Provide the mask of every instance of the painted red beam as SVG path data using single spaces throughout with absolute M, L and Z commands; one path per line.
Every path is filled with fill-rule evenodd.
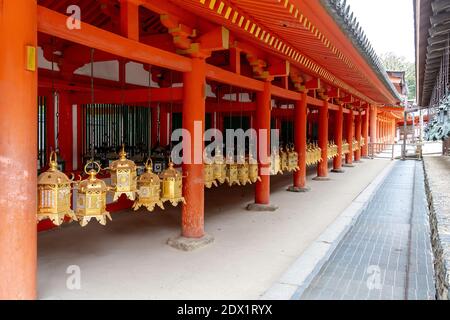
M 121 90 L 117 89 L 111 90 L 94 90 L 94 99 L 95 103 L 123 103 L 127 104 L 142 103 L 148 103 L 149 101 L 156 102 L 181 102 L 183 99 L 183 87 L 177 87 L 175 88 L 163 88 L 141 89 L 137 89 Z M 90 92 L 77 94 L 76 102 L 82 104 L 87 103 L 91 103 L 91 96 Z
M 282 98 L 290 100 L 297 101 L 301 100 L 303 94 L 289 90 L 273 85 L 271 87 L 271 95 L 280 98 Z
M 264 87 L 264 82 L 260 81 L 231 72 L 218 67 L 206 64 L 206 78 L 222 83 L 250 90 L 259 92 L 263 91 Z
M 137 42 L 93 26 L 87 23 L 81 22 L 81 28 L 72 30 L 68 29 L 66 25 L 67 16 L 38 5 L 38 31 L 93 48 L 132 60 L 182 72 L 188 72 L 192 70 L 192 64 L 191 59 Z

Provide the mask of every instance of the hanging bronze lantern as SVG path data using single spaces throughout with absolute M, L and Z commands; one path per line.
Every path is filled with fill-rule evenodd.
M 134 162 L 126 158 L 127 154 L 125 151 L 125 146 L 122 144 L 122 148 L 119 154 L 119 159 L 112 162 L 109 169 L 111 173 L 111 183 L 112 189 L 111 189 L 114 193 L 113 201 L 117 201 L 119 197 L 124 193 L 129 199 L 134 201 L 137 187 L 137 177 L 136 166 Z
M 289 171 L 288 158 L 288 154 L 281 146 L 280 150 L 280 154 L 279 152 L 281 164 L 281 168 L 282 174 L 285 171 Z
M 77 188 L 78 190 L 76 215 L 82 227 L 86 226 L 91 219 L 94 218 L 102 225 L 106 225 L 106 218 L 112 219 L 109 212 L 106 209 L 106 194 L 109 189 L 103 180 L 97 178 L 96 175 L 101 171 L 101 167 L 99 163 L 91 160 L 85 165 L 84 172 L 90 176 L 88 178 L 79 182 Z M 91 168 L 88 172 L 87 169 L 90 164 L 97 166 L 98 170 Z
M 216 149 L 214 160 L 213 169 L 213 175 L 215 180 L 221 184 L 225 183 L 226 179 L 226 165 L 225 160 L 220 150 L 221 149 Z
M 78 220 L 71 208 L 71 184 L 74 182 L 68 178 L 64 173 L 58 170 L 57 156 L 56 152 L 51 152 L 50 156 L 49 167 L 47 171 L 40 174 L 38 178 L 38 199 L 37 222 L 41 221 L 45 219 L 50 219 L 52 223 L 58 226 L 64 222 L 65 216 L 73 220 Z
M 240 184 L 238 177 L 238 167 L 237 163 L 234 162 L 234 157 L 230 155 L 227 157 L 226 164 L 226 179 L 229 186 L 237 185 L 241 185 Z
M 241 159 L 241 163 L 238 163 L 237 168 L 238 166 L 238 178 L 240 185 L 244 186 L 248 183 L 251 183 L 251 181 L 249 177 L 249 164 L 246 160 L 244 156 L 242 156 Z
M 287 149 L 288 151 L 288 164 L 289 170 L 290 172 L 294 171 L 295 172 L 299 170 L 300 169 L 298 165 L 298 154 L 295 150 L 294 146 L 292 144 L 291 147 Z
M 161 209 L 164 209 L 163 203 L 161 200 L 161 188 L 160 179 L 158 175 L 153 172 L 153 164 L 150 158 L 146 161 L 145 166 L 146 172 L 139 176 L 137 183 L 137 200 L 133 203 L 133 208 L 136 212 L 141 206 L 145 206 L 148 211 L 153 211 L 157 204 Z
M 257 161 L 253 158 L 251 154 L 250 154 L 248 158 L 249 169 L 249 179 L 251 183 L 256 183 L 257 181 L 261 181 L 261 179 L 259 176 L 259 167 Z
M 280 173 L 282 174 L 283 172 L 281 169 L 281 160 L 280 155 L 278 150 L 274 149 L 271 155 L 271 175 L 276 175 Z
M 160 176 L 162 188 L 162 192 L 161 201 L 164 202 L 169 201 L 173 206 L 177 206 L 179 202 L 186 203 L 184 198 L 182 195 L 182 175 L 179 171 L 175 169 L 172 160 L 169 161 L 169 166 Z
M 207 188 L 211 188 L 213 185 L 217 187 L 218 185 L 215 179 L 214 174 L 214 162 L 210 159 L 205 159 L 204 164 L 204 175 L 205 185 Z

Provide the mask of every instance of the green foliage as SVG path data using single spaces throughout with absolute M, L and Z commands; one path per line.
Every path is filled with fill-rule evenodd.
M 392 52 L 387 52 L 389 53 L 381 54 L 380 58 L 386 70 L 391 71 L 405 71 L 405 76 L 409 91 L 408 99 L 412 100 L 416 99 L 416 75 L 415 64 L 406 60 L 406 58 L 402 56 L 398 56 Z

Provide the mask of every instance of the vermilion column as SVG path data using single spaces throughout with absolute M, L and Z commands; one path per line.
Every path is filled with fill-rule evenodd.
M 368 157 L 368 147 L 369 141 L 368 137 L 369 125 L 369 108 L 367 108 L 363 117 L 362 130 L 362 136 L 364 139 L 364 145 L 362 148 L 362 154 L 361 152 L 362 157 Z
M 349 144 L 349 147 L 351 151 L 352 149 L 352 145 L 354 133 L 353 132 L 354 115 L 352 109 L 350 109 L 348 114 L 346 114 L 346 120 L 345 118 L 346 124 L 346 139 Z M 353 153 L 352 151 L 347 154 L 345 158 L 346 162 L 344 166 L 349 167 L 353 167 Z
M 182 118 L 183 128 L 190 132 L 190 142 L 183 145 L 184 152 L 183 167 L 184 182 L 183 183 L 183 193 L 186 203 L 182 209 L 182 236 L 188 238 L 200 238 L 204 236 L 204 183 L 203 160 L 203 151 L 204 147 L 203 136 L 205 125 L 205 108 L 206 64 L 204 59 L 192 58 L 192 71 L 185 73 L 183 77 L 184 89 L 184 97 L 182 113 Z M 183 143 L 188 142 L 183 137 Z M 195 130 L 196 126 L 201 128 Z M 190 150 L 190 155 L 186 153 Z
M 355 162 L 360 162 L 361 160 L 361 139 L 362 121 L 362 117 L 361 110 L 359 110 L 357 117 L 356 115 L 355 128 L 355 133 L 356 139 L 358 143 L 358 150 L 356 150 L 354 155 L 355 157 Z
M 336 113 L 336 119 L 334 129 L 334 133 L 335 143 L 337 144 L 338 150 L 338 156 L 333 159 L 333 172 L 338 173 L 343 173 L 342 166 L 342 155 L 343 149 L 342 151 L 343 131 L 343 119 L 344 121 L 343 104 L 339 105 L 339 109 Z
M 37 63 L 35 55 L 27 54 L 27 46 L 32 46 L 37 50 L 37 1 L 2 1 L 0 7 L 0 41 L 2 45 L 0 52 L 0 104 L 1 108 L 0 125 L 1 130 L 0 141 L 1 158 L 0 163 L 0 176 L 2 180 L 0 186 L 0 299 L 36 299 L 36 267 L 37 257 L 36 248 L 37 228 L 36 224 L 37 168 Z M 35 70 L 27 62 L 35 65 Z
M 266 136 L 266 155 L 270 156 L 271 152 L 270 147 L 271 112 L 271 103 L 270 82 L 266 81 L 264 84 L 264 90 L 257 93 L 256 125 L 258 130 L 258 136 L 260 140 L 264 133 Z M 255 192 L 255 203 L 262 205 L 270 205 L 270 160 L 260 150 L 261 145 L 258 140 L 258 154 L 259 170 L 261 178 L 261 181 L 256 183 Z
M 328 101 L 326 98 L 323 102 L 323 106 L 319 108 L 318 117 L 318 132 L 319 130 L 318 137 L 318 143 L 321 150 L 321 162 L 317 166 L 317 176 L 314 180 L 328 180 L 328 120 Z
M 310 190 L 306 186 L 306 164 L 307 142 L 307 94 L 305 91 L 302 95 L 302 100 L 296 101 L 294 117 L 295 135 L 295 148 L 299 155 L 298 160 L 299 171 L 294 172 L 293 179 L 293 185 L 287 190 L 294 192 L 304 192 Z
M 369 117 L 370 119 L 370 143 L 375 144 L 373 143 L 377 143 L 377 107 L 375 106 L 371 106 L 370 109 Z M 376 148 L 373 144 L 372 148 L 374 148 L 372 150 L 376 151 Z

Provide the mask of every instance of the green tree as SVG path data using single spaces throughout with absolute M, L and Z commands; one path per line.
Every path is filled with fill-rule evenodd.
M 381 54 L 380 58 L 382 63 L 387 71 L 405 71 L 405 78 L 409 91 L 408 99 L 412 100 L 416 99 L 416 75 L 415 64 L 406 60 L 406 58 L 402 56 L 398 56 L 392 52 Z

